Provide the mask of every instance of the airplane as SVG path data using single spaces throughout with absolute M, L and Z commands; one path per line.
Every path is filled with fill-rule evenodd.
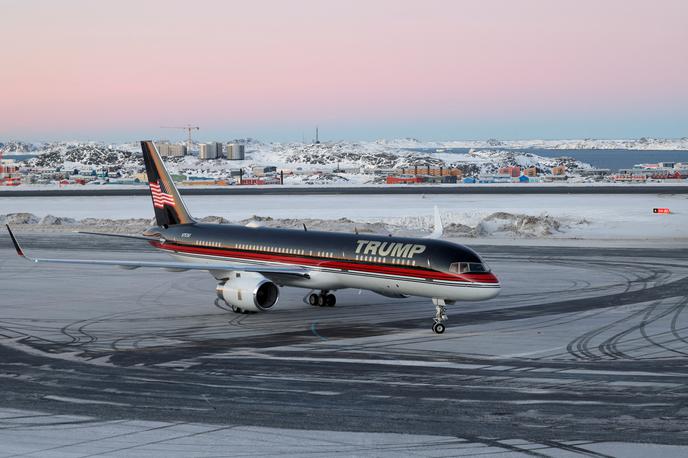
M 415 296 L 431 298 L 435 308 L 432 330 L 437 334 L 445 332 L 446 307 L 460 301 L 479 301 L 493 298 L 500 292 L 500 282 L 477 253 L 466 246 L 436 239 L 440 214 L 436 213 L 436 226 L 431 238 L 417 238 L 320 231 L 302 230 L 200 223 L 191 217 L 153 142 L 142 140 L 141 145 L 157 225 L 144 231 L 142 236 L 85 232 L 89 234 L 139 239 L 172 256 L 175 261 L 149 261 L 33 258 L 26 255 L 8 224 L 8 231 L 18 255 L 35 263 L 79 264 L 116 266 L 127 269 L 147 268 L 161 268 L 176 272 L 195 270 L 208 271 L 218 282 L 216 289 L 217 301 L 222 301 L 236 313 L 264 312 L 272 309 L 278 302 L 281 287 L 296 287 L 312 290 L 305 298 L 310 305 L 332 307 L 337 302 L 333 291 L 349 288 L 371 291 L 392 298 Z

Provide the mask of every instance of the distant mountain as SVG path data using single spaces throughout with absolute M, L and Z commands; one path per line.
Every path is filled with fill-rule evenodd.
M 14 154 L 26 154 L 31 153 L 38 150 L 39 146 L 35 144 L 18 141 L 9 141 L 5 142 L 0 142 L 0 151 L 1 149 L 4 155 L 10 156 Z
M 93 142 L 85 143 L 68 142 L 70 143 L 51 143 L 41 150 L 39 155 L 28 160 L 28 164 L 39 167 L 86 168 L 98 169 L 109 166 L 120 166 L 124 168 L 143 168 L 143 162 L 140 153 L 134 151 L 101 144 Z
M 688 150 L 688 137 L 676 139 L 663 139 L 642 137 L 638 139 L 620 139 L 614 140 L 586 139 L 556 140 L 498 140 L 492 139 L 484 141 L 462 141 L 432 142 L 429 147 L 456 148 L 486 148 L 497 147 L 513 149 L 616 149 L 643 150 Z

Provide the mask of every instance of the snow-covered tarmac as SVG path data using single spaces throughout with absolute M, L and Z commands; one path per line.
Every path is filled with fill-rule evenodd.
M 586 441 L 538 442 L 484 438 L 465 439 L 457 436 L 420 435 L 269 428 L 253 426 L 231 425 L 219 426 L 214 424 L 126 420 L 103 421 L 92 417 L 63 415 L 0 408 L 0 437 L 3 447 L 0 457 L 89 457 L 96 456 L 119 457 L 148 457 L 185 458 L 193 456 L 325 457 L 338 456 L 361 457 L 365 456 L 388 457 L 410 456 L 419 457 L 484 456 L 516 457 L 527 456 L 573 457 L 578 456 L 622 456 L 626 458 L 645 458 L 649 456 L 661 456 L 665 458 L 683 458 L 686 452 L 685 447 L 668 445 Z
M 489 262 L 503 283 L 503 295 L 486 303 L 462 304 L 451 309 L 447 333 L 438 337 L 429 330 L 433 309 L 428 300 L 411 298 L 402 301 L 355 291 L 340 291 L 335 309 L 312 308 L 302 302 L 303 290 L 283 289 L 278 310 L 259 315 L 236 315 L 212 305 L 215 282 L 206 274 L 95 268 L 34 266 L 16 257 L 5 234 L 0 231 L 0 405 L 0 456 L 216 456 L 220 455 L 343 456 L 685 456 L 688 444 L 686 299 L 688 267 L 688 196 L 663 194 L 573 195 L 345 195 L 187 196 L 185 200 L 194 217 L 219 216 L 236 222 L 258 215 L 283 221 L 307 219 L 318 228 L 348 230 L 351 223 L 420 234 L 431 232 L 433 207 L 440 207 L 446 229 L 463 225 L 485 229 L 477 236 L 451 238 L 474 246 Z M 149 219 L 153 214 L 148 196 L 0 198 L 0 215 L 21 212 L 74 218 Z M 27 252 L 49 256 L 163 258 L 137 243 L 64 233 L 81 226 L 17 225 Z M 518 231 L 500 229 L 489 216 L 500 213 L 535 216 L 533 225 Z M 669 207 L 671 215 L 653 215 L 652 207 Z
M 439 337 L 429 330 L 433 308 L 428 300 L 413 298 L 398 300 L 355 291 L 339 291 L 335 308 L 314 308 L 302 302 L 303 290 L 283 289 L 278 309 L 267 314 L 237 315 L 213 305 L 215 281 L 203 272 L 126 271 L 103 268 L 36 266 L 15 257 L 6 236 L 0 234 L 0 354 L 1 456 L 87 456 L 91 455 L 136 456 L 282 455 L 293 456 L 467 456 L 479 454 L 569 456 L 585 455 L 638 456 L 683 456 L 688 446 L 686 296 L 688 272 L 688 249 L 477 246 L 503 282 L 503 295 L 484 303 L 460 304 L 451 308 L 447 332 Z M 29 234 L 23 238 L 26 250 L 38 254 L 76 257 L 101 256 L 108 258 L 165 258 L 137 244 L 76 235 Z

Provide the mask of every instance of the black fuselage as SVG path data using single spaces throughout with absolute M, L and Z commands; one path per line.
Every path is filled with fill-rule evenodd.
M 257 260 L 284 262 L 292 258 L 296 264 L 327 263 L 335 266 L 340 263 L 344 266 L 353 264 L 374 266 L 385 268 L 421 271 L 427 273 L 450 274 L 450 265 L 457 262 L 482 263 L 481 258 L 471 249 L 462 245 L 442 240 L 347 233 L 213 224 L 193 223 L 172 226 L 166 229 L 157 227 L 147 230 L 146 235 L 159 235 L 166 241 L 155 245 L 160 248 L 180 253 L 221 256 L 224 251 L 232 258 L 238 253 Z

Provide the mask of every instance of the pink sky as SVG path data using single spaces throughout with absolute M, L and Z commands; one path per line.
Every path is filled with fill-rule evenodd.
M 0 100 L 0 140 L 10 138 L 44 139 L 59 138 L 130 139 L 178 135 L 158 129 L 161 125 L 198 123 L 208 135 L 273 139 L 299 139 L 319 123 L 331 138 L 371 138 L 397 136 L 446 139 L 470 138 L 686 136 L 688 130 L 688 2 L 681 0 L 629 1 L 603 0 L 445 0 L 404 1 L 372 0 L 132 1 L 4 0 L 0 20 Z

